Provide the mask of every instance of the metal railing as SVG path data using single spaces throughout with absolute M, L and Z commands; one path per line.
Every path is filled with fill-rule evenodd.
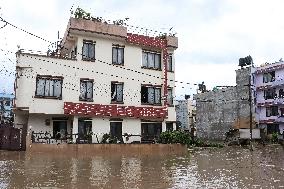
M 78 144 L 85 144 L 110 143 L 114 144 L 119 143 L 127 143 L 128 139 L 132 137 L 138 137 L 141 139 L 138 141 L 133 141 L 130 143 L 156 143 L 159 139 L 159 135 L 150 135 L 126 134 L 122 134 L 121 137 L 113 136 L 107 133 L 103 134 L 104 133 L 98 134 L 93 133 L 85 134 L 87 135 L 77 133 L 73 134 L 67 133 L 58 135 L 55 135 L 49 132 L 32 132 L 31 135 L 31 139 L 32 143 L 56 144 L 60 144 L 64 143 L 71 144 L 75 143 Z M 108 137 L 104 139 L 104 135 L 108 135 Z M 103 139 L 98 139 L 101 138 Z

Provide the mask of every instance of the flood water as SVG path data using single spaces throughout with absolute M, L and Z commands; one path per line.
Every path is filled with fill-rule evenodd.
M 284 151 L 282 146 L 267 146 L 257 148 L 252 152 L 247 149 L 239 147 L 228 147 L 221 149 L 205 149 L 191 152 L 183 156 L 161 156 L 157 155 L 149 156 L 126 156 L 114 154 L 109 156 L 75 157 L 65 157 L 54 154 L 38 154 L 28 155 L 24 152 L 8 152 L 0 151 L 0 188 L 99 188 L 97 189 L 110 188 L 118 189 L 122 188 L 145 189 L 159 188 L 163 189 L 168 188 L 280 188 L 284 188 Z

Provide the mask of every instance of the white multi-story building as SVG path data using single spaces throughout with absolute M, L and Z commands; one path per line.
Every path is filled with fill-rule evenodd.
M 97 143 L 104 132 L 120 138 L 125 133 L 132 135 L 127 142 L 147 140 L 167 129 L 175 129 L 176 117 L 175 109 L 172 104 L 173 100 L 175 80 L 174 65 L 174 51 L 178 46 L 177 38 L 173 36 L 151 37 L 127 32 L 127 27 L 84 19 L 70 18 L 65 35 L 61 43 L 60 51 L 46 55 L 36 54 L 20 50 L 17 54 L 17 77 L 15 83 L 15 101 L 14 108 L 16 125 L 26 125 L 29 130 L 36 132 L 48 132 L 54 137 L 66 138 L 69 134 L 76 134 L 83 136 L 90 132 L 94 133 L 92 141 Z

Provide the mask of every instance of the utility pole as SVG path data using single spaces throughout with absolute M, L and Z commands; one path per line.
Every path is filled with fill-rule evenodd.
M 250 116 L 250 148 L 251 152 L 253 150 L 252 145 L 252 92 L 251 94 L 252 87 L 251 89 L 252 83 L 251 84 L 252 74 L 252 68 L 254 67 L 253 64 L 253 60 L 251 56 L 250 55 L 244 58 L 240 58 L 239 61 L 239 67 L 240 65 L 242 69 L 245 66 L 250 66 L 249 75 L 249 83 L 246 85 L 243 86 L 248 86 L 249 88 L 249 99 L 248 97 L 249 104 L 250 114 L 249 112 Z
M 249 85 L 248 83 L 249 91 L 249 101 L 250 117 L 250 150 L 253 151 L 252 144 L 252 101 L 251 86 L 252 86 L 251 83 L 251 74 L 250 72 L 249 81 Z

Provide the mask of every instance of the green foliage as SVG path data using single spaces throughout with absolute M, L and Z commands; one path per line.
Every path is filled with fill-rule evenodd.
M 277 143 L 278 141 L 278 134 L 279 133 L 276 132 L 272 133 L 272 140 L 271 138 L 272 142 L 273 143 Z
M 171 144 L 178 143 L 193 147 L 216 147 L 220 148 L 225 146 L 224 145 L 219 143 L 207 142 L 203 141 L 200 139 L 192 139 L 189 133 L 188 133 L 181 131 L 165 131 L 160 134 L 159 141 L 157 142 L 165 144 Z
M 102 138 L 102 139 L 101 143 L 105 143 L 104 144 L 108 142 L 106 141 L 110 138 L 110 134 L 106 133 L 105 133 Z
M 111 136 L 109 139 L 109 143 L 113 144 L 117 144 L 118 142 L 118 138 L 115 136 Z
M 180 131 L 165 131 L 160 134 L 159 140 L 158 142 L 166 144 L 171 144 L 176 143 L 185 144 L 189 145 L 191 142 L 191 138 L 188 133 L 187 133 Z
M 89 13 L 78 7 L 75 11 L 74 13 L 74 17 L 78 19 L 79 18 L 90 20 L 91 18 L 91 17 L 90 13 Z
M 93 132 L 90 132 L 85 135 L 85 139 L 86 141 L 87 139 L 88 143 L 92 143 L 92 138 Z

